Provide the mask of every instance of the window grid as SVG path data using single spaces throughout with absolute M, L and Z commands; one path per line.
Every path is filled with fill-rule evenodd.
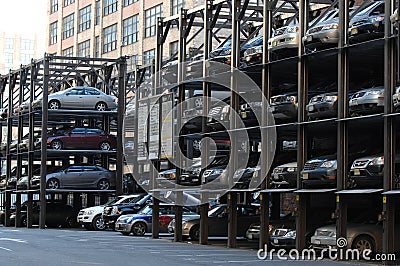
M 62 38 L 63 40 L 68 38 L 72 36 L 73 36 L 74 32 L 74 14 L 71 14 L 63 19 L 63 31 Z
M 180 13 L 178 12 L 182 9 L 180 8 L 185 8 L 185 2 L 182 0 L 171 0 L 171 15 L 175 15 Z
M 123 45 L 128 45 L 138 41 L 138 28 L 139 26 L 138 15 L 135 15 L 131 17 L 124 20 L 123 23 Z
M 101 52 L 106 53 L 117 49 L 117 24 L 115 24 L 103 29 L 103 51 Z
M 72 57 L 73 55 L 73 47 L 69 47 L 69 48 L 62 50 L 62 55 L 68 57 Z
M 104 16 L 108 15 L 117 11 L 117 7 L 118 1 L 116 0 L 104 0 L 103 13 Z
M 51 13 L 53 13 L 58 11 L 58 0 L 51 0 L 50 14 Z
M 6 38 L 5 41 L 5 49 L 9 50 L 13 50 L 14 48 L 14 40 L 11 38 Z
M 34 50 L 34 41 L 32 40 L 26 39 L 22 39 L 21 42 L 21 50 L 29 51 Z
M 162 4 L 158 5 L 145 11 L 145 38 L 153 36 L 156 34 L 156 29 L 157 19 L 158 17 L 162 17 Z
M 91 5 L 88 6 L 79 10 L 79 24 L 78 28 L 79 32 L 82 32 L 90 28 L 91 20 Z
M 57 21 L 55 22 L 51 24 L 50 23 L 49 40 L 49 44 L 52 45 L 56 43 L 57 43 L 57 35 L 58 27 L 58 23 Z
M 89 40 L 82 42 L 78 44 L 78 56 L 81 57 L 89 57 L 90 55 L 90 40 Z
M 99 36 L 96 36 L 95 39 L 95 55 L 93 56 L 97 57 L 100 57 L 100 40 Z
M 99 25 L 100 23 L 100 18 L 101 12 L 100 5 L 100 1 L 96 1 L 95 4 L 95 25 Z
M 65 7 L 75 2 L 75 0 L 64 0 L 63 3 L 64 8 Z
M 143 65 L 148 65 L 152 63 L 154 59 L 155 55 L 155 49 L 152 49 L 144 52 L 142 62 L 143 60 Z
M 129 6 L 130 5 L 138 1 L 139 0 L 123 0 L 123 7 Z

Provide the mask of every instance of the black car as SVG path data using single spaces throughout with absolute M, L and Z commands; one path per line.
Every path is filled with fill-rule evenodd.
M 256 152 L 258 153 L 251 153 L 249 157 L 249 159 L 245 168 L 240 168 L 236 170 L 233 176 L 233 181 L 234 179 L 235 184 L 234 188 L 243 189 L 249 188 L 249 185 L 253 177 L 255 177 L 255 173 L 259 175 L 260 167 L 258 164 L 259 163 L 260 153 Z
M 46 219 L 45 223 L 47 227 L 77 227 L 77 223 L 76 218 L 78 214 L 79 210 L 70 205 L 65 204 L 60 202 L 46 202 Z M 40 208 L 39 201 L 32 201 L 32 225 L 39 225 L 39 220 Z M 18 220 L 18 225 L 26 227 L 27 225 L 27 202 L 24 202 L 21 206 L 21 214 L 19 222 Z M 10 220 L 11 224 L 15 223 L 15 213 L 11 213 Z
M 295 248 L 296 244 L 296 231 L 295 229 L 283 228 L 279 228 L 275 229 L 270 237 L 270 245 L 276 248 Z
M 306 107 L 309 120 L 314 120 L 322 118 L 336 117 L 337 115 L 337 100 L 338 98 L 337 93 L 325 93 L 323 94 L 317 95 L 311 98 L 308 105 Z
M 232 40 L 227 40 L 224 45 L 218 48 L 211 52 L 210 56 L 210 60 L 219 62 L 227 64 L 231 64 L 231 50 Z M 245 40 L 240 40 L 240 57 L 243 57 L 245 51 L 251 47 L 261 45 L 263 41 L 261 37 L 257 37 L 255 38 L 248 40 L 250 41 L 245 42 Z
M 384 35 L 384 29 L 385 7 L 385 1 L 376 1 L 371 4 L 355 15 L 351 20 L 349 26 L 349 43 L 355 43 L 383 37 Z
M 335 154 L 330 156 L 323 156 L 311 159 L 307 161 L 302 170 L 300 174 L 300 178 L 302 179 L 303 187 L 307 188 L 315 185 L 322 186 L 332 187 L 336 186 L 337 161 Z
M 199 185 L 203 183 L 207 183 L 212 181 L 220 175 L 224 173 L 225 169 L 229 162 L 229 156 L 225 155 L 217 155 L 214 159 L 210 164 L 207 170 L 201 169 L 201 160 L 197 163 L 193 164 L 194 165 L 188 169 L 190 170 L 183 171 L 181 175 L 181 185 Z M 214 174 L 219 173 L 218 176 Z
M 6 176 L 2 177 L 2 179 L 0 182 L 0 189 L 14 189 L 16 188 L 17 180 L 17 166 L 16 166 L 12 168 L 11 173 L 11 178 L 10 176 L 7 180 Z M 20 170 L 21 172 L 21 177 L 23 176 L 27 176 L 28 174 L 28 165 L 22 165 Z M 36 164 L 34 164 L 33 167 L 33 172 L 40 170 L 40 165 Z
M 297 119 L 297 111 L 298 107 L 297 98 L 297 93 L 285 93 L 287 94 L 282 94 L 270 97 L 270 108 L 273 115 L 275 119 L 280 120 L 293 120 Z
M 275 188 L 288 187 L 293 188 L 297 187 L 297 162 L 292 162 L 286 164 L 280 165 L 276 167 L 273 169 L 270 181 L 271 186 Z
M 104 223 L 107 226 L 113 228 L 117 219 L 122 215 L 125 214 L 134 214 L 138 213 L 141 209 L 151 201 L 151 195 L 148 195 L 144 194 L 141 196 L 132 198 L 131 201 L 120 204 L 111 205 L 104 207 L 103 213 L 102 215 Z

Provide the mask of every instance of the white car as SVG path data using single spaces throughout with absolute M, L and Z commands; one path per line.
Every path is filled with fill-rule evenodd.
M 138 197 L 141 195 L 139 194 L 134 194 L 132 195 L 123 195 L 119 196 L 114 199 L 103 205 L 91 207 L 80 210 L 80 211 L 77 217 L 77 222 L 82 225 L 88 230 L 105 230 L 106 228 L 102 216 L 103 211 L 105 206 L 108 206 L 114 204 L 118 204 L 126 202 L 129 202 L 130 199 L 134 197 Z

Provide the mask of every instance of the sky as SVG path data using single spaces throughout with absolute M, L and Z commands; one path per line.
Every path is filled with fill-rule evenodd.
M 10 34 L 16 33 L 25 34 L 32 34 L 36 33 L 42 42 L 44 47 L 46 33 L 47 21 L 47 0 L 0 0 L 0 10 L 2 11 L 0 17 L 0 30 Z

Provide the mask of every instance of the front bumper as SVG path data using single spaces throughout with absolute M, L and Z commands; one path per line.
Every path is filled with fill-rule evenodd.
M 297 173 L 295 172 L 287 172 L 285 173 L 273 173 L 271 177 L 271 185 L 275 186 L 276 187 L 280 186 L 295 187 L 297 186 Z
M 270 39 L 270 51 L 274 51 L 275 52 L 281 49 L 297 49 L 298 47 L 299 42 L 299 38 L 297 33 L 290 33 L 286 34 L 283 34 Z
M 129 224 L 116 222 L 115 225 L 115 231 L 126 233 L 132 232 L 131 231 L 131 226 L 133 225 Z
M 257 65 L 262 63 L 262 53 L 255 53 L 247 55 L 241 59 L 247 66 L 253 65 Z
M 282 104 L 270 105 L 270 107 L 272 112 L 275 119 L 293 119 L 297 118 L 297 107 L 295 104 L 291 103 L 280 103 Z
M 374 95 L 366 95 L 366 96 L 350 100 L 349 105 L 350 112 L 364 114 L 380 112 L 383 112 L 384 107 L 384 100 L 383 96 L 376 97 L 378 96 Z
M 349 42 L 352 43 L 356 43 L 360 42 L 374 39 L 379 38 L 384 36 L 384 25 L 381 20 L 381 22 L 372 23 L 370 22 L 359 25 L 349 28 Z
M 326 168 L 328 169 L 318 169 L 307 171 L 302 171 L 301 174 L 302 183 L 309 187 L 314 186 L 327 186 L 331 187 L 336 186 L 336 169 L 332 169 Z
M 333 102 L 316 102 L 318 103 L 314 103 L 307 105 L 307 112 L 309 117 L 312 118 L 316 118 L 333 117 L 337 116 L 337 105 Z
M 260 235 L 260 233 L 259 232 L 251 231 L 248 230 L 246 233 L 246 238 L 249 240 L 258 240 Z
M 271 238 L 271 242 L 270 240 L 272 246 L 277 247 L 284 248 L 288 248 L 295 247 L 296 243 L 295 239 L 289 238 Z
M 304 44 L 307 49 L 316 49 L 337 44 L 339 39 L 339 31 L 336 29 L 333 29 L 329 30 L 321 31 L 307 35 L 304 38 Z
M 311 244 L 314 249 L 326 249 L 330 247 L 331 248 L 336 248 L 336 237 L 332 237 L 316 236 L 312 236 L 311 239 Z

